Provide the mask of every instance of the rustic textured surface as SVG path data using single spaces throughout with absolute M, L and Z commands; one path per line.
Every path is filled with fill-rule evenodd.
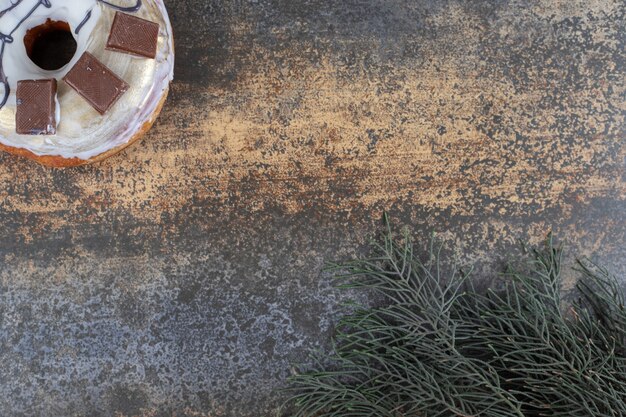
M 344 258 L 360 251 L 387 209 L 399 225 L 412 225 L 419 234 L 435 229 L 458 248 L 463 261 L 479 263 L 479 271 L 489 271 L 517 238 L 539 241 L 550 228 L 568 240 L 572 252 L 595 256 L 624 273 L 626 219 L 625 126 L 626 5 L 620 0 L 441 0 L 191 0 L 167 2 L 177 37 L 176 81 L 161 119 L 142 143 L 99 165 L 68 170 L 50 170 L 11 156 L 0 155 L 0 416 L 264 416 L 276 408 L 280 398 L 274 391 L 289 373 L 290 363 L 305 359 L 307 350 L 326 345 L 341 299 L 320 271 L 324 261 Z

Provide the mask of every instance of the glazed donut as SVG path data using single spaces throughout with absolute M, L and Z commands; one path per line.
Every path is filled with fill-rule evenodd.
M 0 0 L 0 149 L 31 158 L 43 164 L 58 167 L 76 166 L 101 160 L 118 152 L 142 136 L 155 121 L 166 99 L 174 68 L 174 50 L 171 26 L 163 0 Z M 69 62 L 56 70 L 44 69 L 31 60 L 33 38 L 48 30 L 67 30 L 75 40 L 76 51 Z M 46 113 L 45 123 L 40 118 Z

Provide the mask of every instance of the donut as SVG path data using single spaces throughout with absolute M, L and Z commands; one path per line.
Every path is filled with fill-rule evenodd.
M 0 0 L 0 149 L 55 167 L 71 167 L 99 161 L 117 153 L 143 136 L 155 121 L 167 97 L 174 70 L 174 50 L 172 29 L 163 0 Z

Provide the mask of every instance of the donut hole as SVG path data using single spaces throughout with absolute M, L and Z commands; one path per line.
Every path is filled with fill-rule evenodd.
M 44 23 L 28 30 L 24 38 L 24 42 L 28 56 L 34 64 L 44 70 L 52 71 L 60 69 L 69 63 L 76 53 L 77 47 L 77 43 L 73 35 L 69 23 L 62 21 L 53 21 L 49 19 Z

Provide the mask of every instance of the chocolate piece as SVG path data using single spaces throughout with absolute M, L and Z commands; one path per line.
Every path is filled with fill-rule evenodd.
M 48 79 L 44 80 L 24 80 L 18 82 L 16 94 L 17 103 L 16 110 L 16 131 L 18 134 L 31 135 L 52 135 L 56 134 L 56 105 L 57 83 L 55 79 Z
M 88 52 L 85 52 L 73 68 L 68 73 L 63 80 L 68 84 L 79 94 L 85 99 L 101 114 L 106 113 L 121 96 L 124 93 L 129 89 L 129 85 Z
M 159 24 L 120 12 L 116 12 L 109 37 L 107 43 L 106 49 L 117 51 L 154 59 L 156 55 L 159 32 Z

